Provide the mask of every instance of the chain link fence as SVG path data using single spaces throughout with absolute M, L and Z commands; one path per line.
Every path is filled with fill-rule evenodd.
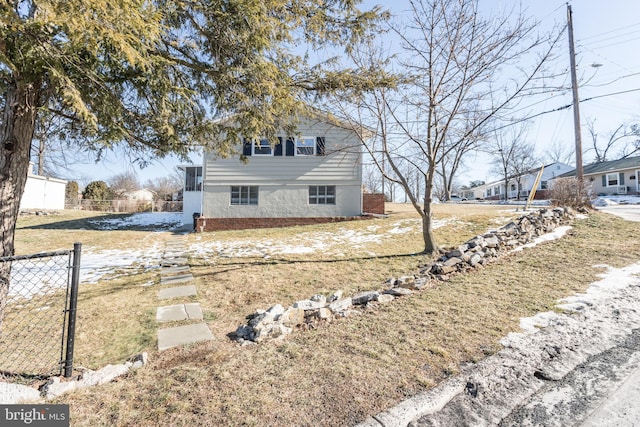
M 65 203 L 65 209 L 71 209 L 110 212 L 123 213 L 150 212 L 182 212 L 183 201 L 155 201 L 133 200 L 104 200 L 74 199 L 67 199 Z
M 73 250 L 0 258 L 0 373 L 7 375 L 44 376 L 65 374 L 70 377 L 72 369 L 75 326 L 75 316 L 79 278 L 81 244 L 75 244 Z

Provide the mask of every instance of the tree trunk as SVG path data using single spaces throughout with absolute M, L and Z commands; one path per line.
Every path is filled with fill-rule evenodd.
M 422 228 L 424 244 L 425 244 L 424 253 L 432 254 L 439 249 L 433 233 L 432 221 L 433 217 L 432 206 L 433 176 L 433 171 L 425 176 L 425 192 L 422 216 Z
M 20 203 L 26 182 L 30 156 L 30 149 L 35 126 L 39 86 L 18 81 L 14 81 L 8 84 L 5 95 L 5 103 L 2 122 L 0 126 L 0 257 L 12 256 L 14 252 L 14 234 Z M 9 288 L 10 270 L 10 262 L 0 262 L 0 331 Z
M 425 247 L 424 252 L 430 254 L 435 253 L 438 249 L 433 233 L 432 222 L 432 215 L 431 204 L 425 205 L 424 214 L 422 217 L 422 224 L 423 236 Z

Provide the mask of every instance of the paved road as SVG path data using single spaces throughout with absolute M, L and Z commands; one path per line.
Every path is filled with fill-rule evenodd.
M 599 207 L 598 210 L 608 213 L 616 215 L 620 217 L 629 221 L 640 222 L 640 205 L 615 205 L 613 206 Z

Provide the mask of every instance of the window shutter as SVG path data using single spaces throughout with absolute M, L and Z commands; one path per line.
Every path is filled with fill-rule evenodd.
M 295 148 L 294 142 L 293 139 L 287 139 L 286 142 L 286 156 L 294 156 Z
M 607 179 L 606 174 L 602 176 L 602 187 L 606 187 L 607 185 Z
M 282 138 L 280 137 L 278 137 L 278 141 L 279 141 L 275 146 L 274 155 L 277 156 L 281 156 L 283 155 Z
M 619 173 L 619 185 L 624 185 L 625 183 L 624 177 L 624 173 L 620 172 L 622 173 Z
M 243 155 L 246 156 L 251 156 L 251 155 L 252 149 L 251 151 L 252 146 L 251 141 L 244 139 L 243 144 Z
M 316 140 L 316 155 L 319 156 L 324 156 L 325 154 L 325 138 L 323 137 L 317 137 Z

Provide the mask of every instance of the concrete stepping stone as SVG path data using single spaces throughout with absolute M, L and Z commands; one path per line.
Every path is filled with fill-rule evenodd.
M 193 281 L 193 276 L 189 273 L 190 274 L 173 275 L 165 276 L 161 274 L 160 280 L 160 284 L 162 285 L 175 284 L 185 283 Z
M 179 304 L 167 306 L 162 306 L 157 308 L 156 320 L 159 322 L 165 322 L 187 320 L 202 320 L 203 318 L 202 310 L 199 303 L 189 303 L 187 304 Z
M 163 252 L 163 258 L 169 258 L 184 257 L 186 252 L 185 250 L 177 250 L 173 251 L 167 251 Z
M 163 299 L 176 298 L 190 296 L 196 296 L 197 293 L 195 285 L 190 285 L 186 286 L 177 287 L 162 289 L 158 292 L 158 298 Z
M 190 270 L 190 266 L 186 265 L 182 265 L 178 266 L 164 267 L 161 270 L 161 275 L 168 275 L 180 273 L 189 272 Z
M 164 258 L 160 263 L 161 267 L 168 266 L 177 266 L 186 265 L 187 263 L 187 259 L 185 258 Z
M 174 347 L 187 344 L 204 341 L 213 340 L 213 336 L 208 326 L 204 323 L 196 323 L 196 324 L 160 329 L 158 332 L 158 350 L 161 351 Z

